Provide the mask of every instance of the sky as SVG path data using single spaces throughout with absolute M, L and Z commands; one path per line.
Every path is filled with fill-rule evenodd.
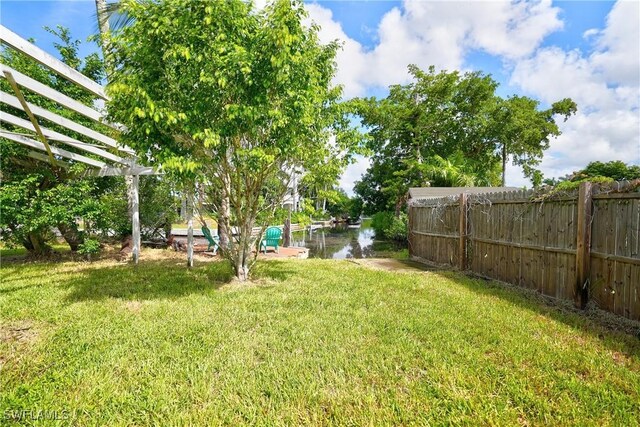
M 545 177 L 560 177 L 582 168 L 592 161 L 620 160 L 640 165 L 640 1 L 538 1 L 518 2 L 496 1 L 362 1 L 314 1 L 306 4 L 310 19 L 321 26 L 320 39 L 323 44 L 338 39 L 344 45 L 337 57 L 338 68 L 334 83 L 343 85 L 345 98 L 360 96 L 386 97 L 388 85 L 408 83 L 407 65 L 415 64 L 423 68 L 433 65 L 440 70 L 483 71 L 501 84 L 497 92 L 502 96 L 523 95 L 538 99 L 543 107 L 568 96 L 578 104 L 578 113 L 559 125 L 563 134 L 553 140 L 540 165 Z M 0 23 L 21 36 L 35 38 L 38 46 L 54 55 L 53 38 L 42 27 L 61 25 L 68 27 L 74 37 L 83 40 L 97 32 L 94 0 L 20 1 L 0 1 Z M 341 179 L 341 186 L 351 195 L 354 183 L 368 167 L 368 160 L 362 157 L 349 167 Z M 518 167 L 508 166 L 507 185 L 520 187 L 530 185 Z M 97 49 L 96 44 L 84 44 L 80 54 L 85 55 Z

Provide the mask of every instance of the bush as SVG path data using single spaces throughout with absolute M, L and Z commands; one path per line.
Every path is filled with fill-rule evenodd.
M 371 226 L 375 230 L 376 235 L 380 236 L 384 236 L 386 229 L 390 227 L 391 223 L 393 222 L 394 214 L 390 212 L 378 212 L 372 215 Z
M 378 212 L 372 216 L 372 220 L 371 225 L 377 235 L 385 238 L 401 242 L 406 242 L 408 239 L 408 215 L 402 212 L 398 218 L 392 212 Z
M 289 214 L 288 208 L 277 208 L 273 216 L 270 220 L 265 214 L 259 216 L 257 220 L 257 224 L 262 224 L 268 221 L 268 225 L 279 225 L 284 224 L 285 220 L 288 218 Z M 311 217 L 307 208 L 302 211 L 296 212 L 291 212 L 291 224 L 298 224 L 302 226 L 307 226 L 311 224 Z
M 406 213 L 401 213 L 399 217 L 393 217 L 393 220 L 389 227 L 384 231 L 385 236 L 389 239 L 401 242 L 405 242 L 408 241 L 408 217 Z
M 91 238 L 86 238 L 83 243 L 78 246 L 78 253 L 84 256 L 87 260 L 91 260 L 92 255 L 97 255 L 100 251 L 100 243 L 97 239 Z

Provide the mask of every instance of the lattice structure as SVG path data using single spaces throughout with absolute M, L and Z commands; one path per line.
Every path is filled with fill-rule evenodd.
M 6 79 L 13 90 L 13 94 L 0 91 L 0 102 L 5 105 L 25 112 L 29 120 L 18 117 L 6 111 L 0 111 L 0 123 L 19 128 L 27 133 L 11 131 L 0 127 L 0 137 L 33 149 L 27 153 L 32 158 L 65 167 L 71 162 L 79 162 L 92 167 L 89 173 L 99 176 L 133 176 L 130 193 L 132 207 L 133 243 L 133 258 L 137 264 L 140 248 L 140 234 L 138 188 L 139 176 L 161 174 L 155 168 L 138 166 L 136 157 L 133 150 L 121 144 L 112 137 L 26 101 L 22 90 L 28 90 L 52 101 L 68 110 L 81 115 L 112 130 L 116 134 L 122 127 L 105 120 L 104 114 L 100 110 L 86 105 L 14 69 L 8 64 L 0 64 L 0 78 Z M 103 101 L 109 101 L 103 87 L 11 31 L 0 24 L 0 42 L 26 55 L 67 80 L 82 88 Z M 45 126 L 47 122 L 67 130 L 68 134 L 58 132 Z M 81 135 L 82 141 L 69 135 Z

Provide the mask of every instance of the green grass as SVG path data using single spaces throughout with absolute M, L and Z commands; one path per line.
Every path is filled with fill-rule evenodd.
M 193 270 L 184 269 L 184 260 L 158 256 L 144 260 L 137 268 L 117 262 L 4 264 L 0 272 L 0 417 L 22 410 L 58 411 L 68 418 L 59 423 L 77 425 L 354 425 L 637 425 L 640 418 L 640 341 L 635 337 L 606 331 L 580 316 L 527 300 L 524 296 L 495 284 L 450 273 L 397 273 L 368 269 L 343 260 L 267 261 L 258 265 L 254 282 L 243 286 L 230 281 L 229 271 L 222 262 L 199 263 Z
M 29 255 L 27 249 L 21 246 L 13 247 L 9 247 L 3 244 L 0 244 L 0 265 L 4 259 L 8 258 L 12 259 L 16 257 L 25 257 Z M 49 243 L 54 252 L 63 254 L 70 252 L 70 248 L 67 244 L 59 243 Z

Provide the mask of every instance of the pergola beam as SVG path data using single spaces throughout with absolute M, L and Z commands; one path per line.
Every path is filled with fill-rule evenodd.
M 64 117 L 28 102 L 26 104 L 35 116 L 39 117 L 78 133 L 83 135 L 107 146 L 128 154 L 135 154 L 131 148 L 125 146 L 121 146 L 116 140 L 92 129 L 77 123 Z M 4 103 L 10 106 L 25 111 L 17 97 L 4 92 L 0 90 L 0 102 Z
M 109 100 L 102 86 L 57 59 L 28 41 L 22 38 L 5 27 L 0 24 L 0 40 L 6 44 L 28 56 L 43 65 L 47 67 L 66 79 L 76 84 L 104 100 Z
M 32 158 L 38 160 L 43 161 L 49 163 L 49 159 L 48 156 L 38 152 L 34 151 L 29 151 L 27 155 Z M 63 161 L 57 160 L 56 161 L 56 166 L 65 168 L 69 168 L 71 165 L 68 163 Z
M 23 110 L 28 116 L 31 122 L 33 129 L 43 144 L 46 150 L 50 163 L 54 166 L 56 166 L 56 161 L 47 140 L 40 127 L 36 118 L 31 111 L 28 106 L 26 101 L 13 76 L 10 71 L 4 71 L 4 75 L 7 80 L 14 91 L 18 100 L 21 105 Z
M 31 131 L 35 131 L 38 135 L 41 135 L 41 139 L 45 140 L 49 139 L 58 141 L 73 147 L 121 164 L 130 165 L 130 161 L 115 155 L 104 150 L 54 131 L 47 128 L 33 125 L 33 123 L 8 113 L 0 111 L 0 121 L 8 123 Z
M 84 104 L 36 80 L 17 71 L 5 64 L 0 64 L 0 78 L 6 78 L 16 93 L 16 97 L 0 91 L 0 102 L 26 112 L 31 122 L 2 111 L 0 117 L 1 121 L 35 132 L 43 142 L 38 142 L 25 135 L 0 128 L 0 138 L 5 138 L 36 150 L 47 152 L 49 157 L 34 151 L 29 151 L 28 156 L 40 160 L 50 160 L 54 165 L 56 161 L 53 155 L 66 158 L 98 168 L 85 173 L 96 176 L 132 176 L 130 188 L 131 197 L 130 201 L 133 238 L 133 260 L 137 265 L 140 253 L 139 182 L 139 175 L 157 175 L 162 173 L 151 167 L 140 167 L 135 165 L 135 152 L 126 146 L 120 146 L 116 140 L 53 112 L 27 102 L 22 94 L 20 86 L 59 105 L 120 132 L 121 126 L 105 121 L 105 115 L 98 109 Z M 16 34 L 0 24 L 0 41 L 40 63 L 59 75 L 104 100 L 109 100 L 103 87 Z M 106 151 L 102 147 L 84 142 L 41 126 L 37 121 L 36 116 L 89 138 L 102 144 L 134 156 L 129 160 Z M 48 141 L 57 141 L 88 152 L 105 159 L 126 165 L 127 167 L 110 167 L 104 162 L 49 145 Z M 190 252 L 188 256 L 193 263 L 193 235 L 191 222 Z M 69 163 L 59 161 L 59 166 L 68 167 Z M 25 159 L 16 159 L 17 162 Z
M 15 80 L 19 85 L 28 89 L 57 103 L 95 121 L 118 130 L 116 126 L 110 123 L 104 121 L 104 116 L 100 112 L 85 105 L 76 100 L 57 91 L 23 74 L 4 64 L 0 64 L 1 77 L 6 78 L 5 73 L 7 71 L 11 73 Z
M 152 167 L 139 167 L 127 168 L 109 167 L 105 167 L 97 170 L 88 171 L 88 173 L 94 176 L 117 176 L 140 175 L 162 175 L 162 173 L 157 171 Z
M 50 147 L 53 154 L 66 158 L 93 166 L 98 168 L 102 168 L 108 166 L 104 162 L 93 159 L 55 147 Z M 45 147 L 42 143 L 18 134 L 10 132 L 4 130 L 0 130 L 0 137 L 2 137 L 40 151 L 47 151 Z

